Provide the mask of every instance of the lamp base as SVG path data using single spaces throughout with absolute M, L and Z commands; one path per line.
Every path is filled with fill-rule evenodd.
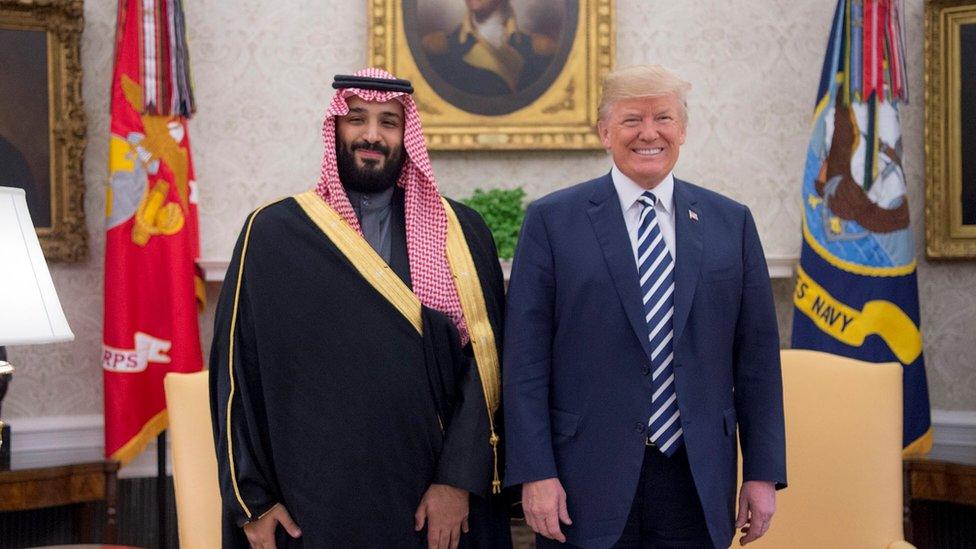
M 0 470 L 7 470 L 10 468 L 11 450 L 11 431 L 10 426 L 0 421 Z

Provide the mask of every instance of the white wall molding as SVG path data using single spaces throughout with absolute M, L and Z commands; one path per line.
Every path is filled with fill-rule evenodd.
M 787 256 L 767 255 L 766 258 L 770 278 L 792 278 L 799 260 L 798 256 Z
M 204 282 L 222 282 L 229 266 L 229 259 L 210 258 L 210 259 L 202 258 L 197 260 L 197 265 L 203 273 Z
M 932 421 L 934 428 L 934 443 L 941 446 L 959 446 L 976 447 L 976 411 L 960 411 L 932 410 Z
M 104 424 L 102 415 L 87 415 L 83 416 L 55 416 L 24 418 L 12 418 L 6 421 L 13 427 L 12 461 L 21 466 L 90 461 L 102 459 L 104 450 L 103 429 Z M 976 411 L 958 411 L 932 410 L 935 444 L 952 449 L 976 448 Z M 154 441 L 134 461 L 120 471 L 120 477 L 127 478 L 156 476 L 156 446 Z M 171 469 L 171 458 L 166 461 Z
M 799 260 L 797 256 L 783 256 L 771 255 L 766 257 L 770 278 L 791 278 L 795 272 L 795 268 Z M 229 259 L 211 258 L 204 258 L 197 261 L 206 282 L 222 282 L 229 265 Z M 510 273 L 511 261 L 501 261 L 504 275 L 506 281 Z
M 11 427 L 11 460 L 16 467 L 43 466 L 56 464 L 73 463 L 102 460 L 104 456 L 104 420 L 101 414 L 76 416 L 51 416 L 16 418 L 10 418 L 5 420 Z M 144 451 L 118 474 L 123 478 L 156 476 L 156 444 L 153 440 Z M 171 471 L 171 459 L 167 458 L 168 471 Z

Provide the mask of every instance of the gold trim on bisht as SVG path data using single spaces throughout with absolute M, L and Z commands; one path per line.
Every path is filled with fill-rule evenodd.
M 487 408 L 490 431 L 489 442 L 492 446 L 494 471 L 491 493 L 501 493 L 501 484 L 498 465 L 498 449 L 499 439 L 494 426 L 494 415 L 500 403 L 500 381 L 499 364 L 493 331 L 489 322 L 484 298 L 472 257 L 456 214 L 445 199 L 444 205 L 448 220 L 447 241 L 447 255 L 470 335 Z M 364 239 L 347 224 L 344 219 L 313 191 L 307 191 L 294 197 L 309 217 L 351 262 L 360 274 L 404 316 L 422 335 L 421 303 L 414 293 L 410 290 Z
M 494 416 L 500 404 L 500 367 L 494 334 L 490 323 L 478 274 L 460 224 L 455 212 L 447 200 L 442 198 L 448 221 L 447 254 L 466 321 L 487 407 L 490 430 L 490 439 L 494 460 L 494 472 L 492 486 L 492 493 L 501 493 L 501 482 L 498 467 L 498 449 L 499 437 L 495 431 Z
M 307 191 L 294 197 L 310 218 L 351 262 L 361 275 L 403 315 L 414 326 L 418 333 L 422 333 L 421 302 L 359 233 L 349 226 L 343 218 L 313 191 Z
M 226 410 L 226 425 L 229 467 L 232 485 L 238 502 L 248 520 L 252 520 L 252 513 L 243 500 L 237 482 L 233 449 L 233 444 L 231 424 L 233 398 L 236 390 L 234 371 L 234 345 L 241 287 L 242 285 L 245 262 L 248 249 L 250 236 L 254 221 L 258 213 L 275 202 L 260 207 L 252 213 L 247 222 L 239 262 L 234 295 L 234 302 L 228 340 L 228 374 L 230 387 Z

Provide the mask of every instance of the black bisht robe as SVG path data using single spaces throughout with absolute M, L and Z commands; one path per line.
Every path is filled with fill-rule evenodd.
M 212 413 L 224 514 L 224 547 L 248 547 L 241 525 L 260 516 L 277 503 L 283 504 L 302 530 L 303 536 L 295 541 L 278 528 L 278 547 L 426 547 L 426 531 L 414 532 L 414 514 L 424 492 L 433 483 L 447 484 L 470 491 L 470 533 L 462 536 L 462 547 L 511 547 L 507 501 L 500 495 L 492 495 L 493 463 L 487 409 L 478 371 L 469 345 L 461 349 L 456 328 L 445 314 L 423 307 L 423 338 L 405 317 L 360 275 L 352 264 L 292 197 L 257 211 L 248 235 L 247 225 L 238 240 L 217 307 L 210 367 Z M 492 235 L 477 212 L 452 201 L 477 270 L 490 322 L 501 358 L 503 280 Z M 402 278 L 409 279 L 403 234 L 396 233 L 391 263 Z M 500 409 L 496 414 L 495 430 L 503 439 Z M 247 248 L 243 271 L 239 262 L 246 238 Z M 396 218 L 402 221 L 402 201 Z

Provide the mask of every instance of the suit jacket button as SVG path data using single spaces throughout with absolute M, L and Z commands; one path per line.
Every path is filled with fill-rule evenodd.
M 651 371 L 651 370 L 650 366 L 646 365 L 642 367 L 642 374 L 645 376 L 650 375 Z
M 645 429 L 645 425 L 641 422 L 635 422 L 635 431 L 638 433 L 643 433 Z

